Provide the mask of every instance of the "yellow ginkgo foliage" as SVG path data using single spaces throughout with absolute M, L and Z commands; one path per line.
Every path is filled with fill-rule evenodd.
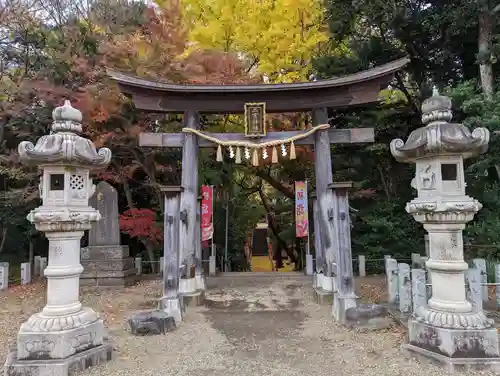
M 311 58 L 322 43 L 326 42 L 328 38 L 323 20 L 324 13 L 321 0 L 180 0 L 184 21 L 189 30 L 189 39 L 192 49 L 218 49 L 227 52 L 235 52 L 248 61 L 249 68 L 260 74 L 266 74 L 271 81 L 289 82 L 306 80 L 311 62 Z M 158 0 L 157 4 L 162 8 L 171 0 Z

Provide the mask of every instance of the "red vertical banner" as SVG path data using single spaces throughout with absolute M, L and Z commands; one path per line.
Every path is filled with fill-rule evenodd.
M 295 211 L 296 233 L 296 238 L 301 238 L 308 237 L 308 207 L 307 182 L 303 181 L 295 181 Z
M 213 237 L 213 225 L 212 221 L 213 207 L 213 186 L 203 185 L 201 188 L 201 193 L 202 197 L 201 204 L 201 230 L 202 242 L 206 242 Z

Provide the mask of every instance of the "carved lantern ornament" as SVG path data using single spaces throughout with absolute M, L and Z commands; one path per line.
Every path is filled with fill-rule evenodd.
M 37 228 L 42 231 L 50 231 L 61 230 L 67 223 L 73 223 L 72 229 L 85 229 L 92 222 L 100 219 L 99 212 L 88 206 L 88 200 L 95 190 L 95 186 L 89 176 L 90 169 L 106 168 L 111 159 L 111 151 L 107 148 L 101 148 L 98 152 L 91 140 L 81 137 L 78 133 L 82 133 L 82 115 L 80 111 L 72 107 L 69 101 L 65 101 L 63 106 L 55 108 L 52 114 L 53 122 L 50 134 L 40 138 L 35 145 L 28 141 L 21 142 L 18 148 L 21 161 L 26 164 L 37 166 L 43 170 L 39 188 L 43 204 L 28 214 L 28 220 L 36 224 Z
M 471 133 L 467 127 L 462 124 L 450 123 L 452 119 L 452 104 L 450 98 L 439 94 L 435 88 L 431 97 L 422 103 L 422 122 L 426 125 L 413 131 L 405 142 L 400 139 L 393 140 L 390 145 L 391 153 L 399 162 L 416 163 L 416 175 L 412 182 L 412 187 L 418 191 L 418 197 L 407 204 L 406 209 L 408 213 L 414 214 L 416 220 L 421 221 L 420 214 L 436 212 L 461 212 L 468 218 L 464 221 L 472 220 L 473 214 L 483 207 L 478 201 L 465 195 L 465 186 L 463 160 L 487 151 L 490 134 L 486 128 L 477 128 Z

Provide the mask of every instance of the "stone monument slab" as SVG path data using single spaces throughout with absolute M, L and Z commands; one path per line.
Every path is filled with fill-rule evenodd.
M 101 215 L 101 220 L 93 224 L 89 232 L 89 242 L 87 247 L 81 249 L 81 263 L 84 268 L 80 281 L 82 286 L 103 287 L 121 287 L 133 284 L 135 281 L 136 271 L 133 258 L 129 257 L 129 247 L 120 245 L 120 236 L 118 202 L 118 194 L 115 188 L 106 182 L 100 182 L 97 186 L 94 194 L 89 201 L 89 205 L 99 211 Z
M 89 205 L 95 209 L 98 210 L 101 215 L 101 220 L 95 223 L 89 231 L 89 246 L 115 246 L 120 243 L 119 213 L 118 208 L 118 194 L 115 188 L 106 182 L 102 181 L 96 185 L 96 191 L 89 201 Z

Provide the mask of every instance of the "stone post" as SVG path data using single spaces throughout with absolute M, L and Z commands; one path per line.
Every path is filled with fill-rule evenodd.
M 212 242 L 210 250 L 211 250 L 211 254 L 209 258 L 209 275 L 211 276 L 215 276 L 217 272 L 216 271 L 216 251 L 215 244 Z
M 366 275 L 366 259 L 364 255 L 359 255 L 358 258 L 358 273 L 360 277 L 365 277 Z
M 338 254 L 339 241 L 334 222 L 335 213 L 334 206 L 334 193 L 329 189 L 317 203 L 317 213 L 319 225 L 319 234 L 321 238 L 320 243 L 322 249 L 323 263 L 322 269 L 315 274 L 313 281 L 314 290 L 313 294 L 315 301 L 319 304 L 331 305 L 333 303 L 334 283 L 335 276 L 333 272 L 333 266 L 336 265 L 336 257 Z
M 0 291 L 6 290 L 8 289 L 9 281 L 9 263 L 5 262 L 1 262 L 0 265 Z
M 386 275 L 388 294 L 388 300 L 389 304 L 394 304 L 398 303 L 399 299 L 398 278 L 398 265 L 397 261 L 389 257 L 386 261 Z
M 200 195 L 198 198 L 197 213 L 196 240 L 195 238 L 195 272 L 196 286 L 198 291 L 205 290 L 205 277 L 203 272 L 202 261 L 202 250 L 201 227 L 201 202 L 202 198 Z
M 180 212 L 181 210 L 180 235 L 180 246 L 181 256 L 180 263 L 185 266 L 180 282 L 179 289 L 182 296 L 186 298 L 186 304 L 193 302 L 197 304 L 201 304 L 203 300 L 202 290 L 198 289 L 195 276 L 195 260 L 197 233 L 197 219 L 198 175 L 198 140 L 196 134 L 186 133 L 184 136 L 184 142 L 182 156 L 182 166 L 181 183 L 184 190 L 181 195 Z M 199 114 L 195 111 L 189 110 L 184 113 L 184 125 L 186 128 L 199 129 Z
M 316 263 L 317 268 L 313 284 L 315 286 L 314 295 L 316 302 L 320 303 L 331 304 L 333 296 L 333 287 L 332 266 L 335 261 L 334 259 L 336 244 L 329 212 L 332 210 L 332 199 L 331 192 L 328 188 L 328 184 L 332 183 L 331 152 L 331 147 L 329 137 L 328 130 L 321 130 L 315 133 L 314 140 L 316 191 L 317 203 L 315 212 L 318 217 L 318 225 L 315 229 L 316 236 L 321 237 L 321 255 L 318 261 L 318 250 Z M 312 112 L 312 122 L 314 126 L 322 124 L 328 124 L 328 113 L 327 108 L 315 108 Z M 322 261 L 322 265 L 318 264 Z
M 317 280 L 316 273 L 322 272 L 323 268 L 323 259 L 324 259 L 322 246 L 321 245 L 321 234 L 319 220 L 319 216 L 317 199 L 316 192 L 311 192 L 310 197 L 313 203 L 313 216 L 314 236 L 315 258 L 315 280 Z
M 183 190 L 181 186 L 162 187 L 164 195 L 164 262 L 165 265 L 163 276 L 163 295 L 160 301 L 159 308 L 163 310 L 168 316 L 173 317 L 177 325 L 182 321 L 183 307 L 179 294 L 179 229 L 180 221 L 179 217 L 180 211 L 180 195 Z
M 484 128 L 477 128 L 472 132 L 464 125 L 450 122 L 452 118 L 452 103 L 448 97 L 439 95 L 435 89 L 433 96 L 422 103 L 422 120 L 424 126 L 413 131 L 405 142 L 400 139 L 393 140 L 390 145 L 391 151 L 396 160 L 416 164 L 416 174 L 413 185 L 417 190 L 418 196 L 407 204 L 406 209 L 418 222 L 422 223 L 429 236 L 429 258 L 426 264 L 432 285 L 432 295 L 426 306 L 421 306 L 414 312 L 409 320 L 409 343 L 405 345 L 407 349 L 433 358 L 443 363 L 449 368 L 459 367 L 474 363 L 489 364 L 500 361 L 500 352 L 498 336 L 492 320 L 487 318 L 482 309 L 474 309 L 466 297 L 466 287 L 464 281 L 464 272 L 469 268 L 463 257 L 463 243 L 462 232 L 467 222 L 471 221 L 476 213 L 483 206 L 476 200 L 466 195 L 463 163 L 465 159 L 487 151 L 489 139 L 489 131 Z
M 35 278 L 40 276 L 41 274 L 41 266 L 40 268 L 41 262 L 41 256 L 34 256 L 33 269 L 33 277 Z
M 21 325 L 17 338 L 17 348 L 8 358 L 5 365 L 5 375 L 22 375 L 45 374 L 49 367 L 51 374 L 66 375 L 76 363 L 82 369 L 110 359 L 112 348 L 106 342 L 103 322 L 92 308 L 82 306 L 79 300 L 79 277 L 83 270 L 80 261 L 80 241 L 85 231 L 90 229 L 92 223 L 100 219 L 100 213 L 88 205 L 89 198 L 96 190 L 89 176 L 89 169 L 94 168 L 105 168 L 111 160 L 111 150 L 102 147 L 98 152 L 91 141 L 78 135 L 82 130 L 82 113 L 71 106 L 68 100 L 64 105 L 54 110 L 52 130 L 50 134 L 39 139 L 35 145 L 26 141 L 21 143 L 18 148 L 21 161 L 27 164 L 38 166 L 43 172 L 39 187 L 42 205 L 29 213 L 28 220 L 35 224 L 37 230 L 44 232 L 49 241 L 49 253 L 48 264 L 44 272 L 47 279 L 47 302 L 42 311 L 33 315 Z
M 356 307 L 356 297 L 354 289 L 354 278 L 352 262 L 351 237 L 351 225 L 349 212 L 348 193 L 348 189 L 352 187 L 352 182 L 336 182 L 327 186 L 332 190 L 333 200 L 333 226 L 335 230 L 336 243 L 338 244 L 335 257 L 337 265 L 337 277 L 336 284 L 337 288 L 334 292 L 332 313 L 337 322 L 345 323 L 345 313 L 349 308 Z

